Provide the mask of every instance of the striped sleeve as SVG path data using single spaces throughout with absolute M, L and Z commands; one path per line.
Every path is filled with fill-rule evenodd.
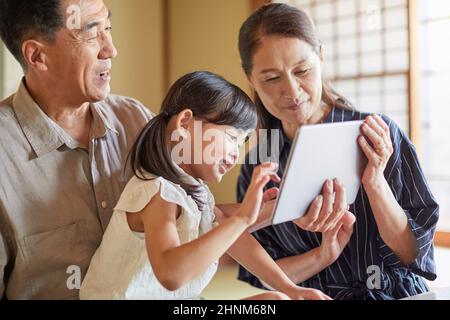
M 277 239 L 272 227 L 268 227 L 254 232 L 253 235 L 256 239 L 274 260 L 276 260 L 286 256 L 285 250 L 277 243 Z M 246 162 L 241 169 L 241 173 L 238 179 L 237 190 L 237 197 L 238 203 L 242 203 L 251 180 L 254 166 Z M 266 289 L 259 279 L 241 265 L 239 267 L 238 279 L 258 288 Z
M 436 280 L 436 270 L 434 260 L 434 252 L 433 241 L 439 214 L 439 207 L 432 194 L 418 160 L 416 149 L 404 132 L 403 132 L 389 119 L 385 117 L 385 121 L 390 124 L 391 133 L 394 147 L 394 153 L 387 168 L 387 178 L 397 200 L 407 216 L 409 224 L 416 238 L 419 249 L 418 255 L 414 262 L 407 266 L 411 271 L 430 280 Z M 381 239 L 380 253 L 384 262 L 387 266 L 398 267 L 402 265 L 398 258 Z

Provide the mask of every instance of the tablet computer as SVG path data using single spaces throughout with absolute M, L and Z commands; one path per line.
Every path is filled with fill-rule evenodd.
M 353 204 L 360 189 L 363 170 L 367 162 L 366 158 L 359 146 L 357 140 L 361 133 L 361 126 L 364 121 L 350 121 L 335 123 L 303 126 L 297 131 L 287 163 L 280 189 L 280 193 L 277 199 L 274 210 L 270 218 L 261 225 L 252 227 L 252 229 L 259 229 L 268 225 L 274 225 L 301 218 L 308 210 L 312 202 L 322 191 L 325 181 L 337 178 L 344 184 L 346 190 L 347 204 Z

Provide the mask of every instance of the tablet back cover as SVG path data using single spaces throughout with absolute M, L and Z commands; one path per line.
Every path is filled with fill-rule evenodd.
M 348 122 L 304 126 L 299 129 L 290 154 L 280 193 L 273 216 L 273 224 L 282 223 L 300 218 L 307 212 L 313 200 L 321 193 L 324 184 L 327 179 L 337 178 L 345 185 L 348 204 L 352 204 L 355 200 L 360 189 L 362 172 L 367 162 L 365 156 L 359 146 L 357 141 L 363 121 L 352 121 Z

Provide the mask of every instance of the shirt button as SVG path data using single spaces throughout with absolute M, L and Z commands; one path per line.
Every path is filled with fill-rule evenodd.
M 103 209 L 105 209 L 109 206 L 108 205 L 106 201 L 102 201 L 101 205 Z

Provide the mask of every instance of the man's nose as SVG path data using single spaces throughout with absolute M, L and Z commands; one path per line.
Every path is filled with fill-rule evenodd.
M 114 45 L 112 39 L 113 38 L 109 35 L 104 35 L 102 40 L 102 46 L 99 54 L 99 58 L 103 60 L 104 59 L 111 59 L 116 57 L 117 55 L 117 50 Z

